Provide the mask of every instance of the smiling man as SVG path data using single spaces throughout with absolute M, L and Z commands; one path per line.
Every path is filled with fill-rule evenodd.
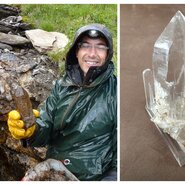
M 21 116 L 17 116 L 17 119 L 11 117 L 9 113 L 8 125 L 13 137 L 17 139 L 21 139 L 27 146 L 48 146 L 47 158 L 53 158 L 62 161 L 65 166 L 80 180 L 96 180 L 113 181 L 117 180 L 117 80 L 113 73 L 114 67 L 111 61 L 113 54 L 113 46 L 112 37 L 108 29 L 104 26 L 100 24 L 90 24 L 79 29 L 76 34 L 74 41 L 69 50 L 66 57 L 66 72 L 64 76 L 56 82 L 55 86 L 50 95 L 40 109 L 40 115 L 36 120 L 36 124 L 26 130 L 19 124 Z
M 79 48 L 77 51 L 77 56 L 80 68 L 81 68 L 84 73 L 84 75 L 85 77 L 90 67 L 102 66 L 105 62 L 106 60 L 108 47 L 106 45 L 105 39 L 96 37 L 94 38 L 89 36 L 85 36 L 82 40 L 81 43 L 78 44 Z

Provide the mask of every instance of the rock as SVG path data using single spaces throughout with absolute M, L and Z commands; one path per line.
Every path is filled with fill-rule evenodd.
M 1 165 L 0 172 L 0 180 L 2 181 L 15 180 L 19 181 L 24 177 L 25 171 L 33 167 L 39 163 L 35 158 L 29 156 L 22 153 L 17 152 L 10 149 L 6 146 L 2 144 L 0 146 L 0 154 L 1 152 L 0 159 L 0 167 Z
M 22 32 L 25 30 L 27 30 L 31 28 L 31 24 L 22 22 L 22 17 L 20 16 L 10 16 L 4 19 L 0 20 L 0 31 L 6 33 L 10 32 L 13 33 L 18 33 L 22 35 L 25 35 Z
M 3 144 L 7 147 L 13 151 L 17 151 L 15 152 L 20 153 L 35 159 L 37 162 L 41 162 L 44 158 L 45 160 L 46 152 L 46 148 L 44 147 L 35 147 L 37 148 L 31 147 L 23 147 L 22 142 L 22 141 L 14 139 L 13 136 L 12 138 L 9 132 L 6 137 L 6 142 Z M 30 166 L 28 162 L 27 165 L 29 167 L 33 166 L 31 164 Z M 20 164 L 24 162 L 21 162 L 22 160 L 20 157 Z M 39 155 L 41 154 L 42 156 Z
M 29 30 L 25 31 L 25 34 L 28 39 L 32 42 L 34 48 L 40 52 L 41 53 L 47 53 L 48 51 L 52 51 L 63 50 L 65 46 L 66 46 L 69 41 L 69 40 L 66 35 L 62 34 L 63 33 L 53 32 L 49 32 L 39 29 L 35 29 L 33 30 Z
M 5 24 L 1 22 L 0 23 L 0 32 L 7 33 L 13 30 L 12 26 L 3 25 Z
M 9 45 L 1 43 L 0 44 L 0 49 L 8 49 L 10 51 L 14 49 Z
M 21 12 L 20 11 L 17 7 L 15 7 L 9 5 L 1 4 L 0 7 L 0 19 L 7 17 L 11 15 L 17 15 Z
M 59 76 L 58 67 L 58 63 L 51 61 L 47 55 L 40 55 L 37 51 L 31 50 L 22 50 L 21 53 L 17 53 L 8 51 L 6 52 L 0 51 L 0 115 L 7 114 L 10 110 L 15 109 L 15 106 L 11 96 L 10 89 L 7 82 L 6 83 L 5 77 L 6 73 L 10 73 L 11 75 L 15 75 L 18 79 L 23 88 L 28 92 L 34 108 L 37 108 L 38 105 L 46 99 L 50 92 L 56 80 Z
M 9 44 L 13 46 L 14 45 L 22 45 L 26 44 L 30 42 L 29 40 L 21 36 L 9 34 L 4 33 L 0 32 L 0 42 L 7 44 Z

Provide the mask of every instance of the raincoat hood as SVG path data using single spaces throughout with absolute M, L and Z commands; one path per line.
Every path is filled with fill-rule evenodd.
M 66 56 L 66 73 L 74 80 L 76 84 L 82 83 L 83 79 L 83 73 L 78 64 L 78 60 L 76 56 L 76 53 L 77 45 L 79 42 L 85 35 L 88 31 L 94 30 L 99 32 L 105 40 L 109 49 L 107 55 L 106 61 L 104 65 L 99 67 L 91 67 L 88 72 L 86 76 L 86 81 L 88 84 L 88 77 L 91 76 L 91 83 L 92 81 L 92 70 L 94 73 L 94 79 L 105 71 L 108 67 L 111 62 L 112 64 L 111 60 L 113 56 L 113 42 L 111 34 L 107 28 L 104 25 L 95 23 L 97 24 L 91 24 L 84 26 L 77 30 L 73 43 L 72 43 L 68 52 Z M 82 78 L 80 79 L 79 80 L 79 75 Z M 78 69 L 78 73 L 77 71 Z

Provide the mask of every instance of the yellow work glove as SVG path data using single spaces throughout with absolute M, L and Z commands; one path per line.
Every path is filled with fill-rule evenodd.
M 15 110 L 13 110 L 9 112 L 8 117 L 8 127 L 10 132 L 13 137 L 13 138 L 18 139 L 24 139 L 28 138 L 32 136 L 36 128 L 36 125 L 34 125 L 27 129 L 24 129 L 24 123 L 22 119 L 21 121 L 21 116 L 19 112 Z M 39 117 L 40 113 L 37 110 L 33 109 L 33 114 L 34 112 L 35 117 Z

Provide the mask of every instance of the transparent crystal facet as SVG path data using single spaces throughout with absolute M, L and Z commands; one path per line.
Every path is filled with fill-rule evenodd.
M 149 113 L 153 122 L 165 133 L 167 133 L 178 142 L 181 146 L 185 146 L 185 18 L 182 13 L 178 11 L 171 20 L 157 40 L 154 45 L 153 58 L 152 69 L 147 69 L 143 71 L 143 77 L 144 85 L 146 100 L 146 109 Z

